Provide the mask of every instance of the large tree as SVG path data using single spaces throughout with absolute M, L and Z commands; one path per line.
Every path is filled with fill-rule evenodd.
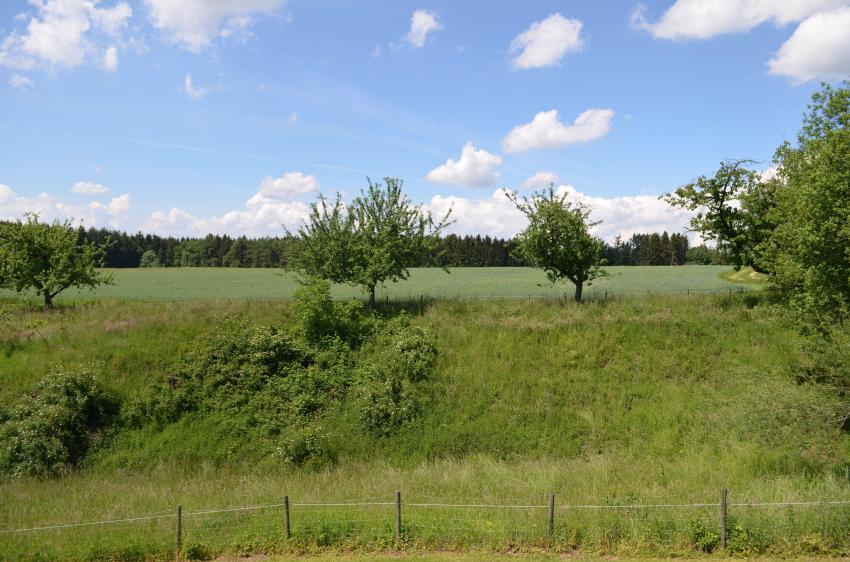
M 765 248 L 765 253 L 775 265 L 770 280 L 788 295 L 792 304 L 808 316 L 827 322 L 850 315 L 850 81 L 846 81 L 839 87 L 835 88 L 825 84 L 812 98 L 795 146 L 787 142 L 778 149 L 775 157 L 782 186 L 778 189 L 773 217 L 776 226 Z
M 386 177 L 383 184 L 368 180 L 368 186 L 347 206 L 338 196 L 332 204 L 322 197 L 313 205 L 307 220 L 299 229 L 300 249 L 292 267 L 306 275 L 326 279 L 334 282 L 360 285 L 368 295 L 370 308 L 375 306 L 375 287 L 388 281 L 397 281 L 409 277 L 409 267 L 419 265 L 434 247 L 438 235 L 448 224 L 448 215 L 438 222 L 403 193 L 401 180 Z
M 608 275 L 601 267 L 604 242 L 591 234 L 590 229 L 598 223 L 589 221 L 590 209 L 580 203 L 574 205 L 567 200 L 567 194 L 558 194 L 551 185 L 547 190 L 536 192 L 530 197 L 521 197 L 515 192 L 509 192 L 508 197 L 527 218 L 530 224 L 517 237 L 517 251 L 530 266 L 544 270 L 551 284 L 568 279 L 575 287 L 574 301 L 581 302 L 583 287 L 597 278 Z
M 0 225 L 0 286 L 20 292 L 32 289 L 43 298 L 45 308 L 52 308 L 54 298 L 61 292 L 70 287 L 85 287 L 94 288 L 101 284 L 112 283 L 112 276 L 100 270 L 106 247 L 80 242 L 78 233 L 68 221 L 61 223 L 55 220 L 52 224 L 39 222 L 37 214 L 27 214 L 24 221 L 7 222 Z
M 665 200 L 673 206 L 696 212 L 690 222 L 691 230 L 699 233 L 703 239 L 716 241 L 718 249 L 727 254 L 737 270 L 746 265 L 762 273 L 768 272 L 770 267 L 761 250 L 761 245 L 770 235 L 774 226 L 770 218 L 778 182 L 774 179 L 766 179 L 767 174 L 749 168 L 755 162 L 748 160 L 723 161 L 713 176 L 702 176 L 664 196 Z

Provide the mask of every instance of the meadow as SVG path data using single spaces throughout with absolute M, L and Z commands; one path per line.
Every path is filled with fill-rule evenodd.
M 99 287 L 96 291 L 68 289 L 57 298 L 58 303 L 84 302 L 100 300 L 164 302 L 202 300 L 248 300 L 265 301 L 289 299 L 298 285 L 297 276 L 279 269 L 201 268 L 151 268 L 147 269 L 111 269 L 116 279 L 113 285 Z M 426 298 L 537 297 L 561 297 L 572 292 L 572 285 L 552 286 L 541 271 L 528 268 L 505 268 L 452 268 L 447 271 L 437 268 L 413 268 L 409 279 L 388 285 L 378 290 L 378 299 L 402 300 L 419 299 L 423 294 Z M 721 292 L 729 289 L 747 288 L 748 284 L 737 279 L 725 280 L 720 276 L 730 270 L 727 266 L 694 266 L 676 267 L 628 266 L 608 267 L 611 277 L 597 281 L 585 289 L 586 297 L 650 294 L 654 293 Z M 356 287 L 338 285 L 332 290 L 337 298 L 363 298 L 363 293 Z M 0 290 L 0 298 L 19 299 L 14 292 Z
M 421 415 L 394 433 L 379 438 L 358 430 L 350 408 L 323 417 L 322 442 L 333 460 L 319 466 L 297 467 L 265 452 L 264 442 L 232 428 L 227 417 L 191 416 L 171 425 L 122 431 L 71 473 L 59 478 L 18 478 L 0 483 L 0 530 L 161 514 L 162 519 L 108 527 L 84 527 L 38 535 L 0 535 L 0 551 L 64 557 L 125 559 L 173 551 L 174 509 L 179 503 L 187 513 L 185 543 L 207 553 L 314 552 L 324 549 L 535 548 L 623 555 L 680 555 L 715 548 L 719 489 L 729 487 L 737 554 L 847 554 L 848 505 L 816 502 L 850 500 L 846 461 L 850 454 L 850 438 L 834 423 L 843 404 L 825 387 L 797 382 L 807 360 L 804 337 L 765 292 L 717 296 L 647 296 L 591 302 L 581 306 L 562 301 L 486 300 L 434 300 L 413 311 L 413 323 L 433 329 L 440 351 L 436 373 L 426 384 L 429 400 Z M 105 301 L 81 305 L 54 314 L 21 307 L 10 321 L 19 337 L 4 355 L 0 403 L 8 407 L 56 364 L 86 365 L 106 386 L 125 399 L 150 385 L 166 385 L 175 358 L 188 352 L 197 336 L 236 316 L 286 328 L 293 323 L 291 302 L 192 302 L 154 303 Z M 556 494 L 559 510 L 553 539 L 546 538 L 544 509 L 449 508 L 456 504 L 544 506 L 549 493 Z M 392 503 L 395 490 L 401 490 L 406 506 L 403 543 L 394 542 Z M 293 500 L 293 541 L 283 540 L 282 496 Z M 271 507 L 247 512 L 204 512 L 263 504 Z M 628 511 L 614 505 L 684 506 Z M 311 504 L 365 502 L 379 505 L 322 507 Z M 613 506 L 573 511 L 566 505 Z M 780 502 L 815 504 L 769 506 Z

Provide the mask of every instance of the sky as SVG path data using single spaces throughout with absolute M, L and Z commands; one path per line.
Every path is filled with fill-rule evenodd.
M 219 233 L 254 236 L 279 235 L 298 226 L 317 195 L 353 197 L 367 185 L 367 178 L 400 177 L 410 198 L 438 216 L 452 208 L 454 233 L 511 236 L 523 228 L 523 217 L 504 196 L 505 188 L 527 194 L 551 184 L 591 208 L 602 238 L 652 231 L 683 232 L 689 215 L 669 208 L 658 196 L 715 169 L 724 158 L 753 158 L 767 170 L 777 145 L 795 137 L 809 99 L 821 81 L 836 82 L 850 75 L 850 0 L 607 0 L 502 2 L 434 0 L 3 0 L 0 4 L 0 219 L 14 219 L 34 210 L 44 219 L 179 236 Z

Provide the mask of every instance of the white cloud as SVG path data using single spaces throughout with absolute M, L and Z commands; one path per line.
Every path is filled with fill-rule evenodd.
M 104 52 L 101 63 L 101 67 L 105 70 L 112 72 L 116 71 L 118 67 L 118 54 L 117 49 L 114 45 L 110 45 Z
M 14 88 L 19 89 L 25 89 L 30 88 L 34 86 L 34 82 L 28 77 L 17 74 L 13 74 L 9 80 L 9 84 Z
M 432 170 L 427 174 L 426 179 L 433 182 L 484 187 L 495 184 L 499 177 L 498 167 L 502 162 L 502 158 L 483 149 L 476 149 L 470 141 L 463 146 L 460 159 L 456 161 L 450 158 L 446 163 Z
M 36 7 L 37 13 L 31 17 L 24 31 L 16 30 L 0 41 L 0 65 L 22 69 L 41 67 L 53 68 L 62 67 L 72 68 L 81 64 L 91 57 L 102 57 L 103 49 L 100 45 L 104 39 L 116 39 L 125 28 L 133 12 L 127 2 L 120 2 L 108 7 L 99 7 L 99 3 L 88 0 L 48 0 L 30 2 Z
M 305 175 L 300 172 L 290 172 L 285 174 L 279 178 L 273 178 L 267 175 L 261 182 L 258 194 L 271 199 L 282 199 L 293 198 L 299 195 L 308 193 L 318 191 L 320 186 L 315 176 L 311 175 Z
M 677 0 L 656 23 L 648 23 L 644 17 L 645 7 L 639 3 L 632 16 L 632 22 L 635 27 L 648 31 L 656 38 L 675 40 L 698 39 L 708 38 L 721 34 L 747 31 L 766 22 L 772 22 L 779 26 L 800 21 L 816 13 L 845 5 L 847 0 Z
M 437 20 L 437 16 L 432 10 L 415 10 L 411 17 L 411 27 L 405 38 L 413 47 L 422 48 L 427 40 L 428 35 L 434 33 L 443 27 Z
M 297 111 L 293 111 L 289 116 L 287 122 L 291 125 L 293 125 L 297 123 L 299 118 L 299 115 Z
M 589 196 L 568 185 L 562 185 L 556 189 L 559 194 L 566 193 L 570 201 L 584 203 L 590 207 L 592 221 L 603 221 L 594 228 L 594 234 L 610 242 L 618 235 L 628 238 L 634 233 L 659 232 L 682 232 L 692 214 L 672 207 L 656 196 L 644 195 L 606 198 Z M 504 189 L 498 189 L 489 197 L 474 199 L 452 196 L 435 195 L 425 207 L 436 216 L 441 216 L 452 207 L 452 217 L 455 221 L 448 230 L 458 234 L 487 234 L 504 238 L 515 236 L 527 225 L 526 219 L 507 198 Z
M 184 93 L 188 96 L 193 99 L 198 100 L 202 98 L 207 94 L 208 88 L 202 87 L 196 87 L 193 82 L 191 75 L 187 73 L 187 74 L 184 80 L 183 89 Z
M 845 77 L 850 73 L 850 5 L 833 11 L 815 14 L 803 21 L 788 40 L 780 48 L 768 65 L 771 74 L 788 77 L 797 84 L 820 78 L 825 79 L 833 79 Z
M 538 113 L 530 123 L 518 126 L 511 130 L 503 140 L 502 145 L 504 151 L 510 153 L 516 153 L 538 148 L 553 148 L 578 143 L 589 142 L 604 137 L 612 130 L 611 120 L 616 113 L 610 109 L 590 109 L 581 113 L 575 120 L 573 124 L 566 126 L 560 122 L 557 109 Z
M 181 235 L 203 235 L 209 233 L 224 233 L 254 236 L 281 236 L 284 232 L 284 227 L 295 230 L 309 214 L 309 205 L 301 201 L 291 200 L 296 196 L 318 190 L 319 184 L 315 177 L 297 172 L 293 172 L 276 179 L 268 176 L 261 181 L 258 192 L 246 201 L 244 209 L 230 211 L 218 216 L 206 218 L 196 216 L 186 211 L 176 208 L 167 211 L 155 211 L 144 226 L 144 230 Z
M 33 212 L 38 213 L 41 221 L 70 220 L 76 225 L 83 224 L 87 226 L 94 226 L 101 225 L 106 221 L 114 227 L 118 228 L 122 223 L 130 206 L 129 195 L 125 194 L 112 199 L 109 203 L 92 202 L 87 205 L 63 201 L 46 193 L 41 193 L 33 197 L 27 197 L 16 193 L 9 186 L 0 184 L 0 220 L 13 220 L 21 218 L 27 213 Z
M 535 22 L 526 30 L 513 39 L 510 48 L 511 54 L 519 52 L 512 60 L 512 66 L 516 69 L 530 69 L 556 65 L 567 52 L 576 52 L 582 49 L 584 41 L 581 35 L 583 25 L 580 20 L 564 18 L 560 13 L 556 13 L 541 21 Z
M 72 186 L 71 190 L 73 193 L 82 194 L 95 195 L 109 192 L 109 188 L 103 185 L 85 181 L 79 181 Z
M 198 52 L 212 45 L 214 40 L 219 37 L 243 37 L 250 36 L 249 29 L 258 15 L 275 13 L 285 4 L 284 0 L 145 0 L 155 26 L 164 31 L 170 40 L 191 51 Z
M 520 184 L 520 187 L 537 189 L 549 187 L 552 184 L 559 184 L 560 180 L 555 173 L 546 171 L 538 171 Z

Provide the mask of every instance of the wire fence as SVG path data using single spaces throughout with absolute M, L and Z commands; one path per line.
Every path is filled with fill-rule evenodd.
M 0 531 L 0 558 L 7 560 L 144 560 L 207 559 L 225 553 L 241 554 L 272 553 L 307 547 L 399 548 L 528 547 L 599 552 L 643 551 L 664 554 L 722 551 L 729 553 L 838 554 L 850 554 L 850 499 L 768 502 L 730 502 L 724 489 L 718 500 L 688 503 L 617 502 L 613 501 L 578 503 L 561 502 L 554 494 L 518 499 L 420 497 L 402 498 L 401 491 L 389 498 L 373 498 L 356 501 L 291 501 L 288 496 L 278 503 L 199 510 L 175 510 L 126 518 L 24 526 Z

